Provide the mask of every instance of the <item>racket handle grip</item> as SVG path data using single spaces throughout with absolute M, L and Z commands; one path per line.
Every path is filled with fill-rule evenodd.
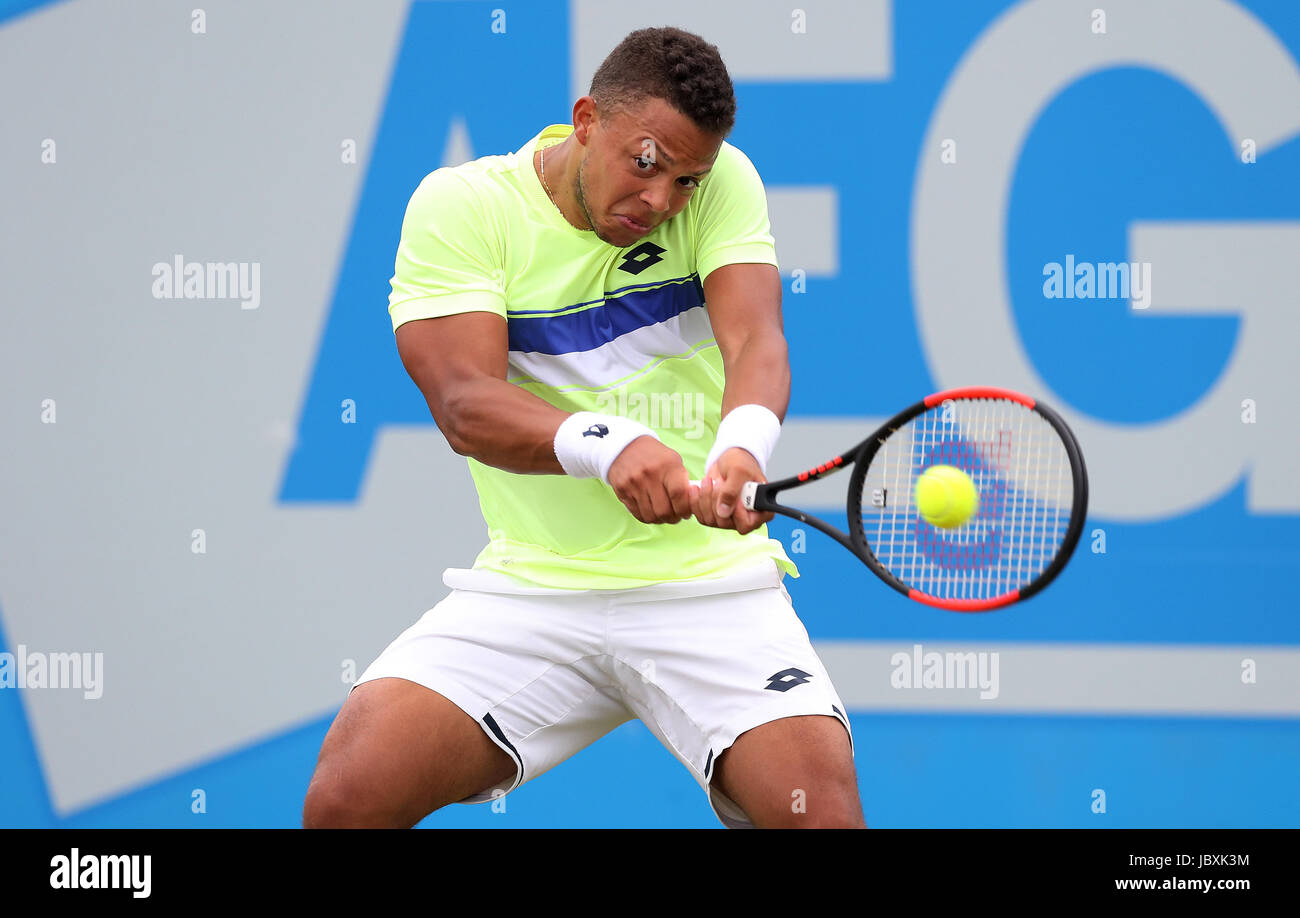
M 755 503 L 757 490 L 759 482 L 751 481 L 745 483 L 742 487 L 740 495 L 742 506 L 749 510 L 753 510 Z M 692 479 L 688 483 L 693 486 L 699 486 L 702 482 Z

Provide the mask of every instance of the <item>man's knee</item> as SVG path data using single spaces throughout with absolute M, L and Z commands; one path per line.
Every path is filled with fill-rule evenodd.
M 307 791 L 303 811 L 303 827 L 308 829 L 317 828 L 409 828 L 426 815 L 400 811 L 391 801 L 376 793 L 372 783 L 350 780 L 341 776 L 325 777 L 318 771 Z
M 845 776 L 832 773 L 818 774 L 814 772 L 806 776 L 807 787 L 795 787 L 791 789 L 787 806 L 773 806 L 761 815 L 755 825 L 774 828 L 818 828 L 854 829 L 866 827 L 854 775 Z

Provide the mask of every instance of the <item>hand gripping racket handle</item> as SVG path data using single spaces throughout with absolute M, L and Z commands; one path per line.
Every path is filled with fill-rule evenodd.
M 744 484 L 740 493 L 741 503 L 748 510 L 754 510 L 755 506 L 757 491 L 760 483 L 755 481 L 751 481 Z M 698 486 L 702 483 L 697 480 L 690 480 L 689 485 Z

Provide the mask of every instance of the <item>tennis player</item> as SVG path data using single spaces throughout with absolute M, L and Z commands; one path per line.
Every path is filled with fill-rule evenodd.
M 863 827 L 848 719 L 781 582 L 796 569 L 758 515 L 737 504 L 743 483 L 763 480 L 788 402 L 790 376 L 780 311 L 781 287 L 760 177 L 746 155 L 726 141 L 736 109 L 731 80 L 715 46 L 676 28 L 633 31 L 604 61 L 566 125 L 550 125 L 518 151 L 434 171 L 415 189 L 403 224 L 389 306 L 400 356 L 453 450 L 467 457 L 491 540 L 470 569 L 443 573 L 451 593 L 388 646 L 361 676 L 325 738 L 304 807 L 304 826 L 408 827 L 447 804 L 491 801 L 542 774 L 631 718 L 639 718 L 700 783 L 721 823 L 729 827 Z

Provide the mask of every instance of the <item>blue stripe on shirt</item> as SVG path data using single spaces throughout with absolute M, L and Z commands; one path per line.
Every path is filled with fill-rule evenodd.
M 688 278 L 650 290 L 631 290 L 618 297 L 606 297 L 603 305 L 560 316 L 512 314 L 508 316 L 509 351 L 555 355 L 592 350 L 632 331 L 665 321 L 690 309 L 704 305 L 703 289 L 696 274 Z

